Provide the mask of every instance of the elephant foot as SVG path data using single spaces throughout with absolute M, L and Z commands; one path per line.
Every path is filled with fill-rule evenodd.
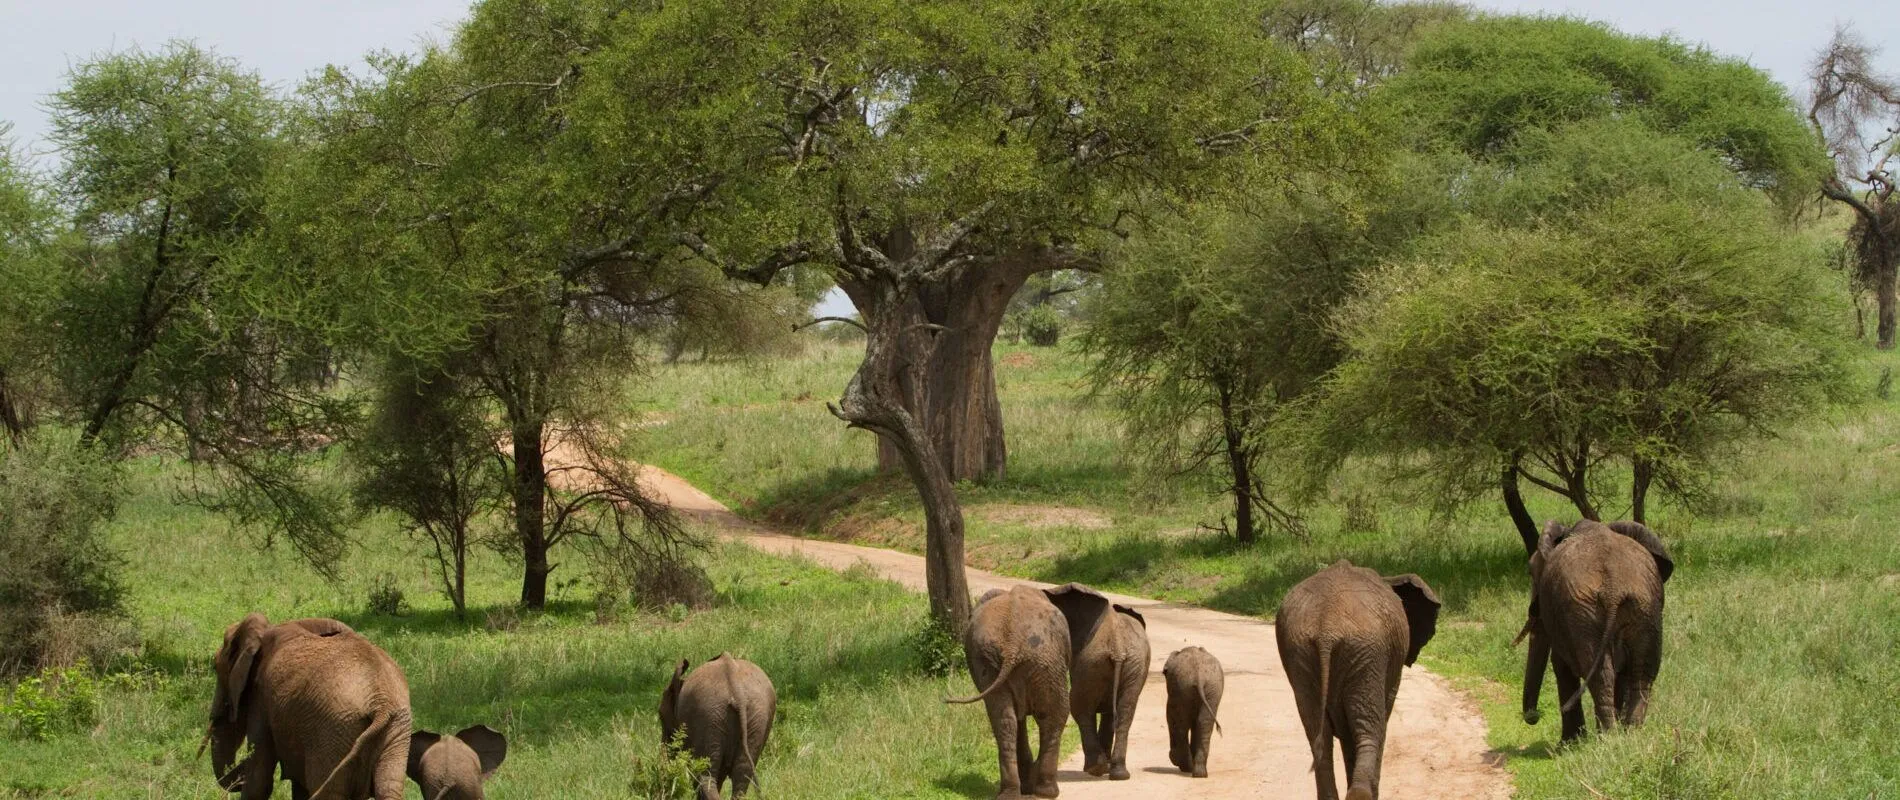
M 1108 776 L 1110 780 L 1118 781 L 1130 779 L 1131 774 L 1124 764 L 1115 764 L 1108 770 Z
M 1191 762 L 1185 755 L 1177 751 L 1171 750 L 1169 756 L 1170 763 L 1181 771 L 1186 772 L 1191 770 Z
M 1206 778 L 1210 775 L 1205 767 L 1201 768 L 1195 769 L 1190 773 L 1192 778 Z
M 1048 784 L 1038 786 L 1035 791 L 1035 796 L 1041 798 L 1057 798 L 1060 794 L 1060 789 L 1052 782 Z
M 1109 772 L 1109 767 L 1104 763 L 1091 763 L 1084 766 L 1084 771 L 1089 775 L 1099 777 Z

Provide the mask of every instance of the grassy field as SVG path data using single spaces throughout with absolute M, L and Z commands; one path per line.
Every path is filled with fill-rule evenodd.
M 1500 505 L 1486 505 L 1454 519 L 1432 518 L 1419 498 L 1356 473 L 1338 480 L 1330 502 L 1305 510 L 1311 534 L 1307 542 L 1281 536 L 1246 550 L 1199 526 L 1220 520 L 1225 502 L 1201 489 L 1156 482 L 1126 458 L 1110 410 L 1084 398 L 1081 357 L 1062 349 L 999 348 L 997 374 L 1008 429 L 1009 473 L 1002 481 L 963 487 L 972 564 L 1042 580 L 1070 581 L 1265 617 L 1291 585 L 1336 558 L 1427 577 L 1448 606 L 1423 662 L 1471 691 L 1491 723 L 1492 736 L 1526 798 L 1900 798 L 1900 588 L 1900 404 L 1875 399 L 1860 408 L 1819 412 L 1811 423 L 1736 457 L 1709 507 L 1692 511 L 1665 505 L 1650 515 L 1680 565 L 1670 585 L 1663 668 L 1647 727 L 1558 750 L 1553 689 L 1545 691 L 1545 725 L 1529 728 L 1517 718 L 1523 652 L 1507 646 L 1523 620 L 1527 582 L 1520 545 Z M 747 515 L 820 536 L 915 550 L 922 545 L 921 513 L 904 481 L 874 475 L 871 435 L 845 430 L 821 405 L 840 391 L 856 361 L 853 349 L 827 344 L 794 361 L 684 364 L 662 370 L 633 401 L 649 418 L 644 452 Z M 1377 516 L 1376 530 L 1342 530 L 1347 500 Z M 1880 369 L 1900 364 L 1893 355 L 1869 353 L 1863 366 L 1870 387 Z M 1569 507 L 1532 495 L 1534 515 L 1575 518 Z
M 0 720 L 0 797 L 219 798 L 206 760 L 194 758 L 213 681 L 208 664 L 225 626 L 254 609 L 278 619 L 329 615 L 346 621 L 387 649 L 407 672 L 418 725 L 444 732 L 483 722 L 511 736 L 509 758 L 488 786 L 490 798 L 639 798 L 630 788 L 636 759 L 651 761 L 658 748 L 657 700 L 676 658 L 703 660 L 725 651 L 757 661 L 775 680 L 781 713 L 759 773 L 766 796 L 789 798 L 987 797 L 994 789 L 994 755 L 983 714 L 972 707 L 944 708 L 941 696 L 969 693 L 969 677 L 925 678 L 906 639 L 921 623 L 927 606 L 921 597 L 861 572 L 842 574 L 732 546 L 706 558 L 722 601 L 712 610 L 654 615 L 623 609 L 615 620 L 597 618 L 593 587 L 572 579 L 583 567 L 570 564 L 548 613 L 508 624 L 520 574 L 500 557 L 483 551 L 475 560 L 468 623 L 455 620 L 414 550 L 357 547 L 337 583 L 326 582 L 285 552 L 259 552 L 220 519 L 174 502 L 178 467 L 146 462 L 134 466 L 126 502 L 111 529 L 128 559 L 132 612 L 145 641 L 141 650 L 102 684 L 99 721 L 91 729 L 33 743 Z M 386 579 L 402 589 L 413 609 L 397 617 L 365 612 L 370 589 Z M 371 526 L 359 538 L 387 542 L 399 534 Z

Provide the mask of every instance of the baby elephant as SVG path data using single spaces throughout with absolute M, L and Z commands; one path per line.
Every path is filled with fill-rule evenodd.
M 1207 762 L 1211 734 L 1219 727 L 1216 717 L 1224 687 L 1224 673 L 1220 662 L 1203 648 L 1196 646 L 1177 651 L 1170 656 L 1163 671 L 1168 693 L 1166 711 L 1170 737 L 1169 760 L 1178 768 L 1196 778 L 1208 777 Z
M 423 800 L 483 800 L 482 784 L 506 758 L 507 742 L 503 735 L 482 725 L 475 725 L 447 738 L 426 730 L 415 730 L 411 735 L 407 774 L 421 788 Z
M 1278 648 L 1312 752 L 1318 800 L 1338 800 L 1332 757 L 1333 739 L 1340 741 L 1349 782 L 1348 800 L 1376 800 L 1387 724 L 1398 691 L 1403 667 L 1411 665 L 1434 634 L 1440 602 L 1428 585 L 1416 575 L 1385 577 L 1342 560 L 1297 584 L 1285 597 L 1275 622 Z
M 659 707 L 662 734 L 669 748 L 683 732 L 685 751 L 709 761 L 709 773 L 699 776 L 698 793 L 700 800 L 717 800 L 728 777 L 733 782 L 733 798 L 741 797 L 756 780 L 756 763 L 767 741 L 776 710 L 776 694 L 772 682 L 756 664 L 724 653 L 687 674 L 690 662 L 682 658 L 664 692 Z

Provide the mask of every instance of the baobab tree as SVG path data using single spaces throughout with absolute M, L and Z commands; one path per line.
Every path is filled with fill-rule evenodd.
M 1807 118 L 1833 160 L 1834 169 L 1821 180 L 1821 195 L 1851 209 L 1856 219 L 1847 236 L 1859 284 L 1874 288 L 1877 308 L 1877 348 L 1893 349 L 1896 335 L 1896 268 L 1900 263 L 1900 202 L 1895 199 L 1895 177 L 1888 166 L 1900 147 L 1900 78 L 1878 73 L 1873 62 L 1879 51 L 1846 27 L 1839 27 L 1810 70 L 1810 103 Z

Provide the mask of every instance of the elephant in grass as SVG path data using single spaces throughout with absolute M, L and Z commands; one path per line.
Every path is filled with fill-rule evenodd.
M 279 770 L 291 782 L 293 798 L 328 797 L 400 800 L 410 747 L 411 723 L 407 682 L 401 670 L 386 653 L 339 621 L 319 619 L 298 620 L 272 626 L 264 615 L 253 613 L 228 628 L 213 662 L 217 680 L 206 738 L 213 751 L 213 771 L 223 789 L 241 793 L 244 800 L 260 800 L 270 795 Z M 233 769 L 240 744 L 249 741 L 251 754 Z
M 1402 667 L 1412 665 L 1434 634 L 1440 602 L 1429 586 L 1416 575 L 1388 577 L 1341 560 L 1299 583 L 1286 595 L 1276 619 L 1276 637 L 1282 665 L 1293 690 L 1303 726 L 1311 746 L 1318 800 L 1338 800 L 1332 760 L 1333 739 L 1340 741 L 1349 782 L 1347 800 L 1376 800 L 1388 720 L 1400 686 Z
M 423 800 L 483 800 L 483 783 L 506 758 L 507 742 L 503 735 L 482 725 L 475 725 L 448 737 L 424 730 L 414 730 L 411 735 L 407 773 L 421 787 Z
M 1530 638 L 1523 691 L 1524 721 L 1534 725 L 1542 718 L 1537 706 L 1547 663 L 1554 666 L 1562 716 L 1561 741 L 1573 741 L 1584 732 L 1584 713 L 1579 701 L 1584 687 L 1592 694 L 1599 731 L 1642 724 L 1661 659 L 1664 585 L 1674 571 L 1673 560 L 1657 535 L 1641 523 L 1622 521 L 1607 524 L 1586 519 L 1570 527 L 1556 521 L 1547 522 L 1529 565 L 1532 587 L 1531 611 L 1519 639 Z
M 1224 688 L 1224 673 L 1220 662 L 1203 648 L 1196 646 L 1182 649 L 1170 655 L 1163 670 L 1167 693 L 1166 717 L 1170 735 L 1169 759 L 1174 766 L 1196 778 L 1207 778 L 1207 763 L 1211 736 L 1218 727 L 1217 714 Z
M 776 712 L 776 690 L 766 673 L 752 662 L 723 653 L 688 673 L 690 662 L 682 658 L 662 696 L 659 709 L 662 735 L 668 748 L 680 742 L 689 754 L 708 761 L 708 772 L 698 777 L 699 800 L 717 800 L 728 778 L 732 781 L 734 798 L 742 797 L 756 781 L 756 764 L 767 742 Z
M 1051 799 L 1060 795 L 1056 780 L 1061 738 L 1070 710 L 1069 668 L 1072 660 L 1069 622 L 1044 592 L 1020 584 L 1008 590 L 994 589 L 980 597 L 963 638 L 970 675 L 981 693 L 971 697 L 945 700 L 953 704 L 984 701 L 998 751 L 1000 778 L 997 798 L 1014 800 L 1028 794 Z M 1028 721 L 1034 717 L 1040 746 L 1032 751 L 1028 736 Z
M 1150 649 L 1143 616 L 1128 607 L 1111 603 L 1107 597 L 1087 586 L 1073 583 L 1044 591 L 1067 621 L 1072 649 L 1070 699 L 1071 712 L 1079 727 L 1086 773 L 1097 776 L 1105 774 L 1112 780 L 1126 780 L 1131 776 L 1126 766 L 1127 739 L 1138 701 L 1149 673 Z

